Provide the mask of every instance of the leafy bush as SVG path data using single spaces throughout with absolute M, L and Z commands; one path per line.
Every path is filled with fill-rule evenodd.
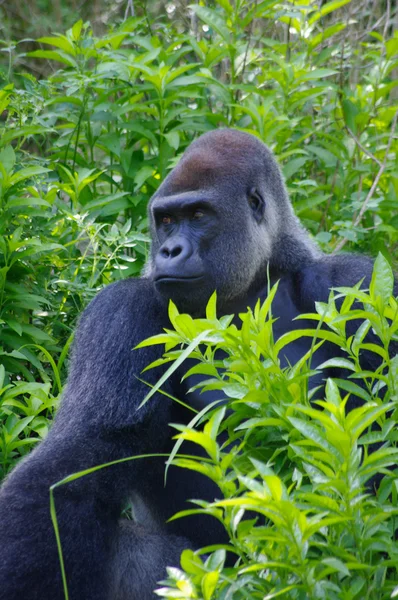
M 194 136 L 217 126 L 237 127 L 261 137 L 278 155 L 297 214 L 327 253 L 345 247 L 375 254 L 380 250 L 396 262 L 398 242 L 397 97 L 398 33 L 392 29 L 393 13 L 377 3 L 290 1 L 208 0 L 197 4 L 185 15 L 172 2 L 162 14 L 137 7 L 137 16 L 111 27 L 105 35 L 96 37 L 88 24 L 78 21 L 68 32 L 39 38 L 37 49 L 26 55 L 21 44 L 2 43 L 8 63 L 0 64 L 0 352 L 0 478 L 46 433 L 62 390 L 67 355 L 77 315 L 102 286 L 118 278 L 139 274 L 147 256 L 146 202 Z M 170 361 L 193 355 L 212 386 L 230 397 L 229 406 L 210 407 L 182 429 L 171 462 L 206 473 L 220 485 L 220 500 L 212 505 L 197 503 L 198 508 L 221 520 L 230 535 L 230 547 L 239 559 L 235 567 L 224 567 L 224 547 L 182 556 L 182 570 L 173 570 L 160 595 L 175 598 L 326 598 L 375 599 L 397 596 L 397 545 L 393 538 L 397 500 L 396 447 L 397 357 L 389 356 L 389 342 L 397 336 L 397 301 L 391 297 L 391 272 L 381 257 L 369 294 L 356 289 L 335 291 L 344 301 L 336 306 L 336 295 L 314 315 L 313 348 L 326 339 L 346 350 L 346 358 L 337 362 L 351 372 L 350 379 L 328 381 L 324 398 L 319 390 L 309 396 L 310 357 L 282 371 L 277 357 L 296 332 L 274 341 L 272 335 L 272 292 L 266 303 L 243 316 L 240 330 L 226 317 L 216 318 L 214 298 L 208 306 L 207 320 L 193 320 L 171 308 L 170 316 L 175 331 L 166 333 Z M 362 373 L 358 356 L 371 327 L 381 342 L 368 349 L 380 356 L 381 364 L 376 373 Z M 206 449 L 209 459 L 184 460 L 176 456 L 183 439 L 191 439 Z M 345 322 L 352 318 L 364 319 L 354 339 L 346 339 Z M 22 69 L 40 62 L 50 75 L 39 80 Z M 375 496 L 369 494 L 365 485 L 379 471 L 384 477 Z M 347 401 L 352 394 L 364 399 L 364 406 L 347 414 Z M 218 346 L 228 355 L 220 369 L 213 357 Z M 229 441 L 224 445 L 217 436 L 221 430 Z M 379 448 L 370 455 L 369 445 L 378 442 Z M 352 307 L 356 299 L 364 308 Z
M 219 489 L 219 498 L 213 502 L 193 499 L 194 508 L 178 514 L 174 519 L 195 513 L 209 514 L 223 523 L 230 541 L 228 546 L 183 552 L 180 569 L 170 568 L 168 579 L 158 593 L 161 597 L 177 599 L 275 598 L 386 599 L 398 595 L 398 544 L 394 534 L 397 528 L 398 498 L 397 442 L 398 356 L 389 356 L 390 341 L 398 341 L 398 301 L 392 295 L 392 271 L 379 254 L 368 293 L 356 287 L 333 290 L 327 304 L 319 303 L 310 318 L 323 326 L 314 330 L 296 330 L 273 340 L 272 302 L 277 286 L 273 288 L 264 303 L 241 315 L 241 327 L 237 327 L 229 316 L 216 319 L 216 295 L 212 297 L 207 307 L 206 319 L 193 319 L 170 304 L 169 314 L 173 329 L 145 341 L 142 345 L 165 344 L 166 351 L 161 362 L 173 362 L 166 375 L 170 375 L 185 358 L 193 358 L 199 363 L 189 372 L 203 375 L 203 381 L 195 387 L 205 390 L 218 390 L 228 398 L 205 408 L 186 426 L 175 425 L 178 440 L 168 463 L 201 473 L 216 483 Z M 347 358 L 332 359 L 317 368 L 342 367 L 351 372 L 349 379 L 328 379 L 325 390 L 311 387 L 311 358 L 317 347 L 326 341 L 344 349 Z M 297 364 L 281 369 L 279 360 L 286 346 L 300 336 L 314 336 L 313 348 Z M 380 365 L 374 373 L 361 371 L 360 354 L 366 350 L 380 356 Z M 206 457 L 179 458 L 178 452 L 185 439 L 199 446 L 206 452 Z M 356 334 L 346 338 L 346 322 L 358 319 Z M 381 474 L 383 478 L 374 495 L 369 488 L 371 478 Z M 353 395 L 363 400 L 362 405 L 349 411 L 347 407 Z M 235 566 L 225 567 L 226 549 L 236 557 Z M 365 336 L 372 327 L 378 342 L 371 345 Z

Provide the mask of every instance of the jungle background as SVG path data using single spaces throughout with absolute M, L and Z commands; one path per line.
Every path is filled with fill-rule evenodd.
M 345 250 L 381 256 L 369 302 L 383 319 L 389 305 L 390 317 L 383 330 L 386 366 L 390 369 L 389 392 L 377 401 L 385 407 L 375 417 L 385 434 L 380 440 L 395 452 L 398 364 L 387 352 L 398 327 L 393 298 L 378 302 L 376 296 L 392 294 L 390 267 L 398 267 L 398 80 L 398 8 L 395 0 L 285 0 L 236 0 L 148 2 L 134 0 L 78 2 L 35 0 L 29 2 L 0 0 L 0 479 L 46 435 L 64 385 L 69 351 L 77 318 L 89 301 L 106 283 L 140 274 L 148 254 L 147 201 L 194 137 L 215 127 L 235 127 L 259 136 L 277 155 L 297 215 L 327 254 Z M 189 575 L 175 571 L 164 594 L 169 597 L 240 598 L 275 597 L 283 592 L 293 598 L 389 598 L 398 595 L 396 567 L 398 552 L 390 521 L 376 529 L 384 541 L 374 541 L 374 530 L 355 534 L 360 556 L 341 550 L 336 537 L 328 539 L 335 547 L 319 579 L 334 583 L 322 588 L 300 553 L 293 578 L 274 562 L 279 579 L 259 574 L 260 568 L 251 569 L 263 596 L 257 596 L 248 574 L 243 585 L 227 590 L 219 554 L 208 569 L 201 564 Z M 388 501 L 391 520 L 398 491 L 397 480 L 390 470 L 374 515 L 382 524 Z M 388 467 L 387 458 L 380 467 L 375 459 L 372 469 Z M 372 402 L 379 391 L 369 384 Z M 379 567 L 380 551 L 389 553 Z M 336 510 L 324 500 L 323 510 Z M 328 390 L 338 404 L 335 387 Z M 373 540 L 364 550 L 366 535 Z M 359 391 L 345 386 L 346 393 Z M 255 477 L 262 475 L 258 464 Z

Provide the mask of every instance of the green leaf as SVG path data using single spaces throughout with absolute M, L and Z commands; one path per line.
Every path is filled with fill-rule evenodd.
M 109 134 L 103 135 L 98 139 L 97 145 L 101 144 L 104 148 L 112 152 L 116 156 L 120 159 L 121 150 L 120 137 L 117 133 L 113 133 Z
M 257 418 L 252 418 L 245 421 L 239 425 L 235 429 L 236 431 L 258 427 L 264 428 L 265 427 L 270 427 L 274 428 L 279 427 L 286 428 L 286 423 L 282 419 L 272 418 L 259 418 L 255 417 Z
M 75 23 L 72 27 L 72 35 L 74 40 L 76 41 L 80 38 L 82 29 L 83 27 L 83 20 L 81 19 Z
M 299 431 L 304 437 L 312 442 L 317 446 L 325 450 L 328 454 L 332 454 L 338 458 L 340 458 L 340 453 L 325 439 L 325 435 L 323 431 L 317 427 L 301 419 L 293 417 L 289 417 L 289 421 L 292 423 L 293 427 Z
M 5 379 L 5 369 L 3 364 L 0 364 L 0 389 L 0 394 L 2 393 Z
M 302 166 L 304 166 L 309 159 L 308 157 L 300 157 L 292 160 L 287 163 L 283 166 L 283 174 L 286 180 L 289 180 L 294 174 L 300 170 Z
M 204 433 L 210 436 L 211 439 L 216 440 L 219 430 L 221 424 L 224 418 L 226 409 L 227 408 L 223 407 L 214 412 L 209 420 L 206 424 L 204 428 Z
M 229 15 L 233 14 L 233 7 L 230 1 L 228 0 L 216 0 L 217 4 L 219 4 Z
M 249 4 L 250 7 L 243 19 L 239 18 L 240 26 L 241 24 L 242 29 L 246 28 L 255 18 L 267 17 L 270 13 L 273 17 L 272 10 L 275 5 L 279 4 L 279 0 L 264 0 L 261 2 L 255 3 L 253 7 L 253 3 Z
M 180 136 L 178 131 L 174 131 L 164 134 L 164 136 L 168 143 L 174 150 L 178 150 L 180 143 Z
M 383 307 L 388 304 L 390 297 L 393 293 L 394 281 L 394 276 L 390 265 L 384 256 L 380 253 L 379 253 L 374 264 L 373 272 L 369 290 L 372 299 L 380 298 L 382 302 Z
M 50 384 L 45 384 L 37 382 L 19 382 L 6 391 L 4 398 L 8 400 L 17 396 L 24 395 L 39 395 L 41 391 L 46 395 L 48 395 L 50 387 Z
M 321 68 L 319 69 L 314 69 L 309 71 L 303 75 L 298 78 L 298 81 L 310 81 L 318 79 L 321 80 L 325 78 L 325 77 L 329 77 L 336 74 L 338 72 L 337 71 L 333 69 Z
M 141 342 L 135 346 L 135 349 L 143 348 L 149 346 L 161 344 L 180 343 L 180 337 L 173 333 L 167 333 L 163 334 L 159 334 L 146 339 Z
M 171 299 L 169 302 L 168 312 L 168 316 L 170 321 L 172 325 L 176 328 L 176 319 L 179 315 L 180 314 L 176 306 Z
M 323 5 L 321 9 L 317 10 L 313 16 L 308 19 L 308 25 L 312 25 L 324 16 L 346 5 L 352 1 L 350 0 L 333 0 Z
M 10 430 L 11 440 L 13 441 L 20 435 L 33 419 L 34 415 L 30 416 L 28 416 L 18 420 L 17 424 L 13 427 L 11 431 Z
M 211 600 L 216 589 L 219 577 L 219 573 L 217 571 L 213 571 L 208 573 L 202 578 L 201 587 L 203 595 L 203 600 Z
M 75 96 L 55 96 L 57 97 L 49 98 L 46 103 L 46 106 L 50 106 L 54 104 L 72 104 L 82 108 L 83 104 L 82 99 Z
M 315 337 L 321 340 L 325 340 L 333 343 L 341 347 L 342 340 L 341 337 L 334 333 L 326 330 L 320 329 L 319 330 L 313 329 L 305 329 L 301 330 L 294 330 L 282 335 L 275 344 L 274 350 L 277 356 L 286 345 L 303 337 Z
M 345 380 L 336 378 L 334 378 L 334 382 L 338 385 L 339 388 L 349 392 L 350 393 L 363 399 L 367 402 L 371 402 L 371 397 L 367 391 L 360 386 L 349 380 Z
M 154 168 L 149 166 L 144 165 L 144 166 L 139 169 L 134 178 L 135 187 L 135 191 L 137 191 L 141 189 L 141 188 L 148 179 L 149 178 L 154 174 Z
M 185 572 L 198 575 L 202 575 L 203 571 L 203 564 L 199 556 L 198 556 L 190 549 L 186 549 L 182 552 L 180 560 L 181 566 Z
M 41 174 L 47 173 L 51 170 L 43 167 L 35 166 L 27 167 L 17 172 L 10 177 L 10 186 L 16 185 L 18 183 L 22 181 Z
M 326 28 L 320 33 L 311 38 L 309 43 L 309 47 L 313 50 L 319 45 L 337 33 L 345 29 L 347 25 L 344 23 L 338 23 Z
M 244 398 L 247 394 L 248 390 L 247 386 L 237 383 L 224 383 L 221 388 L 225 395 L 230 398 L 240 399 Z
M 229 44 L 230 42 L 230 32 L 228 28 L 225 24 L 225 20 L 217 14 L 214 10 L 198 5 L 191 5 L 191 10 L 203 21 L 219 34 L 224 41 Z
M 198 461 L 184 458 L 175 458 L 172 464 L 179 467 L 197 472 L 203 475 L 216 482 L 220 480 L 221 474 L 221 470 L 213 465 Z M 177 517 L 175 514 L 171 520 Z M 185 438 L 181 437 L 182 442 Z M 196 440 L 192 440 L 194 444 Z
M 178 437 L 184 440 L 189 441 L 193 443 L 202 447 L 206 451 L 209 456 L 214 462 L 218 462 L 218 458 L 219 452 L 218 446 L 215 440 L 205 433 L 191 429 L 187 427 L 173 425 L 177 428 L 182 430 Z
M 355 133 L 357 128 L 356 123 L 356 118 L 359 112 L 359 110 L 355 104 L 348 99 L 342 99 L 342 105 L 343 113 L 345 122 L 348 128 Z
M 198 413 L 197 413 L 187 425 L 186 428 L 192 428 L 196 426 L 200 422 L 202 418 L 206 413 L 210 411 L 216 406 L 220 404 L 221 400 L 217 400 L 208 404 Z M 173 464 L 176 456 L 184 440 L 179 437 L 176 442 L 166 461 L 165 478 L 165 484 L 169 467 Z
M 138 408 L 141 408 L 158 390 L 163 384 L 178 368 L 188 357 L 200 344 L 208 335 L 210 331 L 204 331 L 196 337 L 191 343 L 188 347 L 186 347 L 179 357 L 172 365 L 163 375 L 156 384 L 151 390 L 145 397 L 140 404 Z
M 352 371 L 356 371 L 356 367 L 354 363 L 347 359 L 343 358 L 335 357 L 337 358 L 332 358 L 324 362 L 318 366 L 317 365 L 317 369 L 324 369 L 334 367 L 346 369 L 348 369 Z
M 11 173 L 14 167 L 16 159 L 14 150 L 13 150 L 12 146 L 7 146 L 0 151 L 0 162 L 3 166 L 6 172 L 9 174 Z
M 93 201 L 87 202 L 84 206 L 85 210 L 93 210 L 109 205 L 113 206 L 117 201 L 129 195 L 129 192 L 116 192 L 118 193 L 103 196 L 99 195 L 95 197 Z
M 13 319 L 9 318 L 6 318 L 5 321 L 6 324 L 17 333 L 21 336 L 22 334 L 22 328 L 21 324 Z
M 350 571 L 342 561 L 334 557 L 328 557 L 324 559 L 323 558 L 322 563 L 327 564 L 327 565 L 332 567 L 335 571 L 339 572 L 343 575 L 346 576 L 350 576 Z
M 14 198 L 7 201 L 7 209 L 10 210 L 14 208 L 18 208 L 22 206 L 34 207 L 35 206 L 40 206 L 48 208 L 51 208 L 51 204 L 45 200 L 41 198 L 36 198 L 29 196 L 25 197 L 19 198 Z
M 351 427 L 352 435 L 357 439 L 363 432 L 366 428 L 370 426 L 377 421 L 376 420 L 394 407 L 391 405 L 383 405 L 371 409 L 371 410 L 366 412 L 365 415 L 357 415 L 363 417 L 352 420 Z M 352 413 L 359 411 L 356 408 Z M 351 416 L 350 412 L 349 418 Z
M 35 326 L 29 324 L 23 323 L 21 326 L 24 333 L 28 334 L 32 338 L 39 341 L 46 342 L 54 343 L 54 339 L 43 330 Z
M 17 127 L 8 131 L 4 131 L 1 136 L 1 144 L 4 145 L 17 138 L 24 137 L 29 137 L 38 134 L 48 134 L 49 130 L 48 126 L 36 125 L 25 125 L 27 126 Z
M 216 290 L 211 296 L 207 304 L 206 309 L 206 318 L 210 321 L 215 321 L 217 318 L 216 308 L 217 300 L 217 295 Z
M 38 42 L 54 46 L 74 56 L 76 53 L 74 45 L 70 41 L 66 36 L 62 35 L 58 35 L 53 37 L 44 37 L 38 38 Z
M 0 92 L 0 114 L 2 114 L 11 101 L 11 92 L 14 88 L 14 84 L 10 84 L 1 89 Z M 4 146 L 4 141 L 3 144 Z
M 52 51 L 42 50 L 35 50 L 37 51 L 28 52 L 27 55 L 34 58 L 41 58 L 49 60 L 53 60 L 75 68 L 79 68 L 76 62 L 70 55 L 68 55 L 63 52 Z

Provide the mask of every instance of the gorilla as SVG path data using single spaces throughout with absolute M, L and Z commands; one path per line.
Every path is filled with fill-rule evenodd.
M 194 472 L 172 468 L 164 486 L 164 458 L 172 449 L 170 422 L 189 423 L 191 411 L 159 393 L 137 410 L 148 389 L 139 376 L 146 366 L 160 357 L 163 349 L 153 346 L 132 350 L 140 341 L 169 327 L 167 305 L 171 298 L 182 311 L 201 316 L 211 294 L 217 289 L 219 314 L 236 314 L 266 297 L 270 282 L 280 281 L 273 308 L 275 338 L 304 323 L 291 322 L 298 314 L 312 312 L 316 301 L 327 301 L 330 287 L 353 285 L 364 278 L 364 287 L 369 285 L 373 261 L 356 255 L 327 256 L 320 252 L 294 215 L 280 171 L 272 154 L 258 138 L 239 131 L 223 129 L 206 133 L 189 146 L 175 169 L 168 175 L 148 204 L 152 241 L 150 261 L 142 278 L 122 280 L 103 289 L 83 313 L 77 330 L 67 385 L 60 407 L 47 438 L 13 470 L 0 491 L 0 600 L 61 600 L 65 598 L 56 538 L 50 512 L 50 487 L 71 474 L 123 458 L 148 455 L 101 469 L 54 489 L 54 494 L 69 600 L 151 600 L 157 580 L 164 578 L 166 565 L 178 565 L 181 549 L 201 547 L 225 541 L 221 524 L 207 515 L 193 516 L 166 523 L 173 514 L 190 506 L 185 502 L 190 498 L 214 499 L 219 493 L 211 481 Z M 208 395 L 188 392 L 191 381 L 181 381 L 182 371 L 176 373 L 165 383 L 165 391 L 176 397 L 183 397 L 194 406 L 211 400 Z M 295 362 L 308 350 L 311 340 L 300 339 L 286 347 L 285 364 Z M 316 352 L 313 367 L 336 354 L 336 349 L 324 345 Z M 164 372 L 159 368 L 146 372 L 146 381 L 153 386 Z M 122 509 L 132 500 L 136 520 L 121 519 Z M 371 355 L 364 357 L 364 366 L 372 370 Z

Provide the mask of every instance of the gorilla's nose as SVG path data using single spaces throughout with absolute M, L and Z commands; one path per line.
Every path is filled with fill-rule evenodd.
M 178 244 L 170 247 L 168 246 L 164 247 L 163 245 L 161 249 L 160 250 L 160 254 L 163 258 L 167 259 L 168 258 L 174 258 L 180 255 L 183 251 L 183 246 L 182 244 Z
M 156 261 L 159 264 L 166 264 L 170 265 L 171 262 L 176 263 L 182 263 L 192 255 L 193 250 L 191 245 L 187 238 L 181 237 L 179 236 L 166 241 L 159 249 Z

